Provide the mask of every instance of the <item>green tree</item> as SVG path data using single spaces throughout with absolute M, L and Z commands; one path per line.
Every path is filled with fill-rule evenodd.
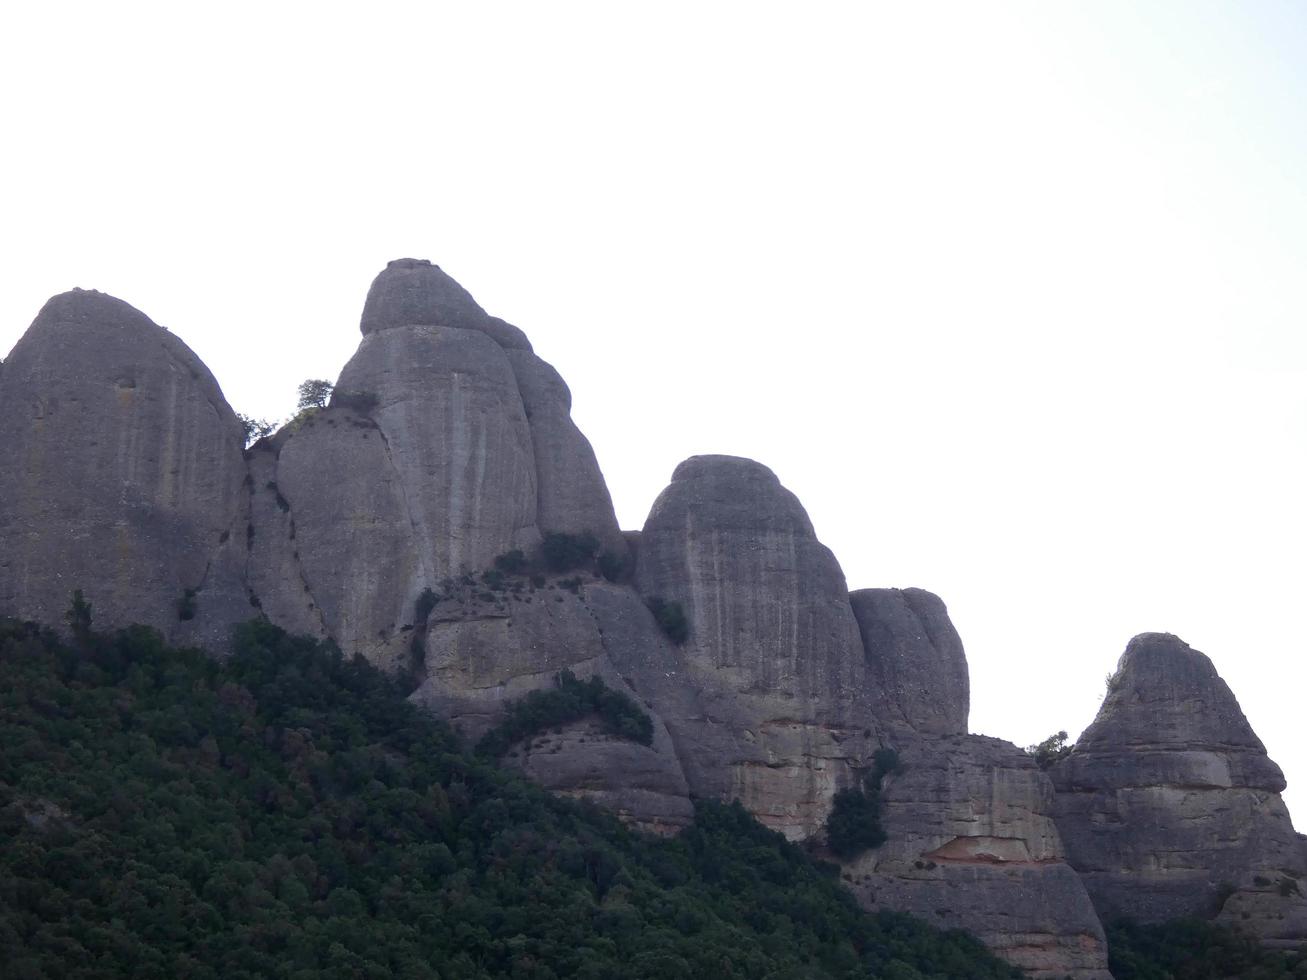
M 335 387 L 331 382 L 321 379 L 310 379 L 301 383 L 298 388 L 298 395 L 297 410 L 302 412 L 307 409 L 318 409 L 325 408 Z
M 245 445 L 249 446 L 272 433 L 276 427 L 276 423 L 263 419 L 257 419 L 237 412 L 237 418 L 244 429 Z
M 1027 746 L 1024 751 L 1033 757 L 1038 766 L 1042 769 L 1048 769 L 1055 763 L 1069 754 L 1075 745 L 1067 745 L 1068 733 L 1064 731 L 1059 731 L 1037 745 Z

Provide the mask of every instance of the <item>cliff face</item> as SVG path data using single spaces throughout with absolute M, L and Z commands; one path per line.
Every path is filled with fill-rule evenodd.
M 1307 872 L 1300 844 L 1280 795 L 1285 780 L 1249 725 L 1233 695 L 1208 658 L 1169 633 L 1136 636 L 1122 656 L 1100 712 L 1069 755 L 1054 767 L 1057 822 L 1067 842 L 1070 861 L 1080 874 L 1102 916 L 1126 915 L 1145 922 L 1219 913 L 1223 920 L 1283 945 L 1300 945 L 1307 937 L 1307 905 L 1298 882 Z
M 84 588 L 98 621 L 113 623 L 145 622 L 159 625 L 180 641 L 225 642 L 225 623 L 249 610 L 238 580 L 244 503 L 241 428 L 210 372 L 182 342 L 126 303 L 98 292 L 77 290 L 51 298 L 11 353 L 0 386 L 0 440 L 7 462 L 0 470 L 0 611 L 60 625 L 74 589 Z
M 925 590 L 865 589 L 850 594 L 851 607 L 858 625 L 871 684 L 880 699 L 880 713 L 890 725 L 924 734 L 948 735 L 966 733 L 969 711 L 969 674 L 962 643 L 940 598 Z
M 886 844 L 843 862 L 844 878 L 866 906 L 898 908 L 971 931 L 1036 977 L 1107 978 L 1100 914 L 1124 912 L 1146 920 L 1209 911 L 1270 941 L 1296 945 L 1307 937 L 1307 904 L 1297 890 L 1307 864 L 1278 794 L 1284 782 L 1208 660 L 1171 637 L 1151 635 L 1132 642 L 1099 718 L 1050 777 L 1011 744 L 968 734 L 969 680 L 964 648 L 940 598 L 918 589 L 848 590 L 838 561 L 816 537 L 804 508 L 765 465 L 731 456 L 696 456 L 679 465 L 639 533 L 620 533 L 593 450 L 571 419 L 568 387 L 517 328 L 489 315 L 442 270 L 422 260 L 398 260 L 377 276 L 366 298 L 358 350 L 341 373 L 332 402 L 242 452 L 241 429 L 213 378 L 183 343 L 123 302 L 82 290 L 51 299 L 0 371 L 0 443 L 12 465 L 0 470 L 0 613 L 60 624 L 74 588 L 83 588 L 101 627 L 147 622 L 175 640 L 223 649 L 230 626 L 254 615 L 333 641 L 406 679 L 413 697 L 475 738 L 502 719 L 506 701 L 549 686 L 564 668 L 629 695 L 651 716 L 651 745 L 615 738 L 590 717 L 521 740 L 504 758 L 555 792 L 589 798 L 645 829 L 670 833 L 693 819 L 692 796 L 740 800 L 765 824 L 821 850 L 836 791 L 866 786 L 877 750 L 893 748 L 902 762 L 878 787 Z M 547 574 L 540 545 L 552 533 L 593 535 L 606 559 Z M 528 565 L 495 563 L 518 550 Z
M 804 509 L 768 469 L 750 460 L 712 455 L 682 462 L 652 509 L 641 536 L 635 584 L 645 597 L 681 604 L 689 623 L 689 637 L 672 662 L 638 674 L 639 688 L 662 707 L 681 753 L 693 793 L 741 801 L 764 822 L 793 838 L 806 838 L 821 826 L 836 788 L 849 783 L 878 743 L 878 725 L 870 709 L 862 651 L 842 572 L 832 554 L 817 540 Z M 694 692 L 693 701 L 679 696 L 682 689 Z

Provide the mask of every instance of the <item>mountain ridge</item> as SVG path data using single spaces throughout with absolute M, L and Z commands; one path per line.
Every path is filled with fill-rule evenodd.
M 1142 769 L 1130 744 L 1075 751 L 1048 775 L 1014 745 L 969 734 L 966 654 L 941 600 L 923 590 L 849 590 L 836 557 L 817 539 L 802 505 L 763 464 L 732 456 L 694 456 L 677 467 L 640 532 L 621 533 L 593 449 L 571 419 L 568 386 L 517 328 L 490 316 L 438 266 L 412 259 L 393 261 L 368 290 L 358 351 L 340 373 L 333 403 L 247 449 L 217 383 L 182 342 L 121 301 L 80 290 L 51 299 L 0 372 L 0 444 L 15 462 L 0 479 L 0 614 L 59 623 L 71 584 L 83 586 L 106 624 L 154 624 L 171 640 L 219 648 L 233 626 L 259 611 L 281 627 L 329 641 L 415 683 L 412 699 L 476 735 L 502 714 L 506 701 L 547 686 L 561 669 L 600 678 L 650 711 L 654 735 L 648 747 L 584 731 L 567 732 L 556 751 L 518 753 L 530 777 L 559 793 L 589 797 L 643 828 L 670 833 L 692 819 L 691 797 L 739 801 L 766 825 L 795 840 L 819 841 L 836 792 L 864 785 L 876 751 L 892 747 L 907 764 L 877 787 L 889 842 L 844 862 L 846 879 L 864 906 L 906 908 L 967 929 L 1036 977 L 1107 978 L 1102 917 L 1113 903 L 1086 883 L 1107 874 L 1134 888 L 1161 852 L 1133 853 L 1124 844 L 1090 860 L 1096 824 L 1067 810 L 1073 786 L 1099 785 L 1112 768 Z M 1245 869 L 1200 842 L 1186 859 L 1186 889 L 1231 907 L 1226 919 L 1285 946 L 1307 942 L 1307 901 L 1274 883 L 1304 874 L 1301 844 L 1289 827 Z M 516 551 L 535 560 L 549 534 L 595 541 L 576 568 L 504 578 L 495 563 Z M 1202 746 L 1208 768 L 1228 762 L 1273 768 L 1262 749 L 1223 731 Z M 1258 801 L 1221 832 L 1251 834 L 1280 798 L 1267 782 Z M 649 606 L 674 603 L 689 624 L 682 642 L 666 634 Z M 1096 818 L 1128 822 L 1130 800 L 1098 792 Z M 1138 687 L 1170 662 L 1122 671 Z M 1185 802 L 1202 813 L 1227 807 L 1229 796 Z M 1202 692 L 1223 686 L 1213 670 L 1197 679 Z M 428 590 L 436 602 L 423 619 L 417 609 Z M 601 554 L 618 575 L 598 575 Z M 104 588 L 90 570 L 112 569 Z

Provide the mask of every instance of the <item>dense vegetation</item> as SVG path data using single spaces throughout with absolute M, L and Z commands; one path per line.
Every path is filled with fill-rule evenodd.
M 735 806 L 701 803 L 694 825 L 674 840 L 647 838 L 585 805 L 558 799 L 464 751 L 448 730 L 401 699 L 391 681 L 363 663 L 258 622 L 242 627 L 227 662 L 167 648 L 151 630 L 136 628 L 106 637 L 91 630 L 89 605 L 70 618 L 76 638 L 69 646 L 33 626 L 0 621 L 0 927 L 6 977 L 277 978 L 658 978 L 968 978 L 1015 976 L 964 933 L 941 933 L 905 915 L 862 913 L 835 877 Z
M 832 852 L 843 859 L 851 858 L 865 850 L 878 847 L 885 842 L 887 838 L 880 821 L 880 791 L 883 778 L 898 768 L 899 760 L 894 750 L 882 748 L 874 753 L 872 771 L 859 786 L 842 789 L 835 794 L 826 823 L 827 844 Z
M 1074 744 L 1067 745 L 1068 733 L 1064 730 L 1055 733 L 1037 745 L 1027 746 L 1024 751 L 1033 757 L 1037 765 L 1042 769 L 1049 769 L 1057 762 L 1069 755 L 1074 748 Z
M 625 693 L 610 689 L 598 675 L 582 682 L 568 669 L 556 675 L 554 689 L 532 691 L 522 698 L 508 703 L 504 719 L 481 738 L 476 745 L 477 753 L 494 758 L 501 756 L 515 743 L 554 728 L 591 716 L 597 717 L 609 733 L 644 745 L 652 744 L 653 725 L 649 716 Z
M 689 623 L 681 603 L 665 600 L 660 597 L 651 597 L 645 601 L 661 631 L 676 645 L 683 645 L 689 638 Z
M 1229 929 L 1201 921 L 1187 920 L 1146 926 L 1125 922 L 1109 926 L 1107 930 L 1110 953 L 1110 968 L 1116 980 L 1226 980 L 1233 977 L 1242 980 L 1280 980 L 1284 978 L 1307 978 L 1307 957 L 1267 949 Z
M 541 556 L 547 570 L 553 573 L 561 573 L 591 566 L 600 548 L 600 542 L 594 534 L 587 532 L 576 534 L 557 532 L 552 532 L 544 535 L 541 545 Z

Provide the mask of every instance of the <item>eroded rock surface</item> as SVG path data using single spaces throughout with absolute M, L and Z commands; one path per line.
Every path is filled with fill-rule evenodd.
M 5 447 L 6 465 L 0 468 L 0 612 L 61 625 L 73 590 L 80 588 L 92 605 L 96 624 L 106 628 L 138 622 L 156 626 L 173 640 L 225 646 L 229 626 L 247 607 L 239 577 L 240 552 L 231 539 L 242 504 L 241 428 L 210 372 L 181 341 L 126 303 L 100 292 L 77 290 L 51 298 L 11 353 L 0 389 L 0 444 Z
M 585 796 L 648 829 L 665 832 L 688 825 L 694 814 L 677 752 L 655 707 L 630 685 L 614 663 L 613 650 L 662 650 L 654 619 L 629 590 L 599 582 L 577 585 L 575 576 L 544 579 L 462 580 L 445 592 L 429 616 L 426 629 L 421 684 L 412 697 L 458 726 L 470 740 L 480 737 L 502 718 L 507 700 L 552 687 L 556 675 L 566 668 L 582 679 L 598 674 L 610 688 L 628 693 L 654 721 L 654 744 L 646 746 L 599 732 L 590 719 L 584 719 L 558 733 L 546 732 L 512 748 L 507 759 L 549 788 L 568 795 Z
M 843 574 L 832 553 L 820 543 L 802 506 L 764 465 L 738 457 L 702 456 L 683 461 L 654 505 L 641 534 L 636 584 L 643 596 L 680 604 L 689 620 L 689 637 L 672 662 L 635 675 L 637 685 L 659 708 L 670 729 L 693 793 L 728 800 L 737 798 L 766 824 L 794 838 L 807 837 L 821 825 L 836 787 L 850 783 L 879 742 L 867 692 L 861 640 L 848 600 Z
M 627 549 L 616 519 L 611 498 L 590 443 L 571 419 L 571 394 L 564 380 L 554 368 L 530 351 L 514 349 L 507 351 L 528 420 L 534 455 L 537 492 L 537 522 L 541 532 L 595 533 L 606 551 L 619 560 L 626 555 Z
M 1067 863 L 1053 818 L 1053 791 L 1050 782 L 1025 753 L 1000 740 L 966 734 L 943 737 L 910 737 L 897 741 L 901 767 L 883 778 L 881 812 L 887 842 L 845 865 L 845 878 L 866 907 L 907 910 L 942 928 L 959 927 L 974 933 L 1004 958 L 1041 978 L 1075 977 L 1079 980 L 1109 980 L 1103 930 L 1081 882 Z
M 1051 770 L 1057 790 L 1057 819 L 1074 865 L 1104 919 L 1124 914 L 1144 922 L 1215 914 L 1249 932 L 1288 946 L 1307 941 L 1307 907 L 1298 884 L 1307 869 L 1280 792 L 1286 784 L 1210 659 L 1171 634 L 1147 633 L 1134 638 L 1121 658 L 1100 712 L 1069 755 Z
M 414 536 L 424 570 L 434 580 L 490 566 L 496 556 L 515 548 L 531 549 L 537 543 L 535 461 L 530 432 L 515 377 L 504 350 L 483 332 L 444 326 L 398 326 L 367 334 L 340 376 L 336 389 L 373 396 L 378 400 L 369 413 L 389 448 L 389 457 L 408 500 Z
M 867 663 L 868 681 L 882 697 L 883 709 L 879 712 L 886 724 L 903 726 L 924 734 L 966 734 L 969 710 L 969 675 L 963 645 L 940 598 L 922 589 L 864 589 L 850 594 L 851 605 L 860 630 Z

